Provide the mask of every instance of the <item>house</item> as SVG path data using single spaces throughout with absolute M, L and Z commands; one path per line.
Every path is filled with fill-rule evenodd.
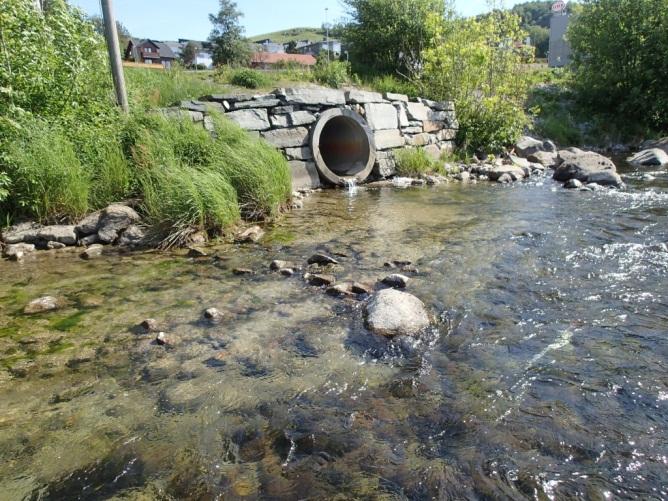
M 315 65 L 317 61 L 312 55 L 279 53 L 257 52 L 253 54 L 251 61 L 251 67 L 258 69 L 271 70 L 282 64 L 294 64 L 306 67 L 310 67 Z
M 255 47 L 257 52 L 280 53 L 285 53 L 285 49 L 284 44 L 272 42 L 272 39 L 266 39 L 255 42 Z
M 296 51 L 301 54 L 308 54 L 317 57 L 322 53 L 327 51 L 329 46 L 329 53 L 332 58 L 340 58 L 342 51 L 342 43 L 337 40 L 329 40 L 329 42 L 325 41 L 320 41 L 297 47 Z
M 169 69 L 177 57 L 169 46 L 163 42 L 147 39 L 143 40 L 133 39 L 129 40 L 125 53 L 125 59 L 133 61 L 137 63 L 146 64 L 161 64 L 164 68 Z
M 210 42 L 185 39 L 178 39 L 178 41 L 166 41 L 165 44 L 169 46 L 172 51 L 179 60 L 182 58 L 183 51 L 188 44 L 191 43 L 195 44 L 197 51 L 195 58 L 194 65 L 198 67 L 204 67 L 208 69 L 213 68 L 213 53 L 212 46 Z

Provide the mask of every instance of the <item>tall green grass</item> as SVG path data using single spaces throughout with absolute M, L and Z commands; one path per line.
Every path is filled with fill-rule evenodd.
M 424 149 L 420 148 L 413 148 L 411 149 L 404 149 L 395 153 L 396 169 L 398 175 L 408 177 L 414 177 L 439 171 L 441 167 L 439 163 L 431 159 Z
M 167 70 L 158 70 L 138 68 L 126 68 L 125 73 L 128 86 L 129 97 L 134 107 L 144 109 L 173 106 L 183 100 L 195 99 L 224 90 L 220 85 L 211 80 L 211 72 L 188 72 L 178 68 Z

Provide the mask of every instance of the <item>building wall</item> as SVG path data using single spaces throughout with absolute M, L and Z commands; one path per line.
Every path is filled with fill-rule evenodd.
M 571 49 L 569 44 L 566 39 L 567 30 L 569 25 L 570 15 L 563 15 L 559 14 L 553 16 L 551 20 L 550 38 L 549 45 L 548 63 L 550 67 L 562 67 L 568 65 L 571 59 Z

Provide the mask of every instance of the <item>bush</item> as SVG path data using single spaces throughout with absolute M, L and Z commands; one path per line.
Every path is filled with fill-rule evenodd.
M 334 88 L 339 88 L 351 82 L 351 67 L 349 62 L 336 61 L 328 62 L 324 60 L 320 60 L 316 65 L 314 69 L 314 77 L 318 83 Z
M 8 144 L 2 160 L 4 173 L 11 179 L 11 191 L 5 201 L 5 212 L 15 217 L 30 217 L 44 223 L 68 221 L 72 222 L 87 212 L 91 180 L 80 162 L 66 133 L 61 127 L 49 124 L 43 121 L 34 120 L 22 125 Z
M 392 75 L 384 75 L 371 78 L 365 83 L 378 92 L 385 93 L 396 93 L 414 97 L 423 95 L 424 93 L 420 92 L 415 84 L 405 79 L 396 77 Z
M 586 0 L 569 31 L 569 37 L 573 50 L 573 66 L 575 74 L 575 83 L 582 103 L 597 112 L 605 111 L 619 123 L 628 124 L 633 121 L 659 129 L 668 129 L 668 16 L 668 5 L 665 0 Z
M 440 168 L 437 162 L 433 161 L 428 155 L 423 148 L 415 148 L 411 149 L 404 149 L 395 153 L 396 169 L 398 175 L 408 177 L 417 177 L 421 175 L 436 172 Z
M 270 79 L 265 75 L 259 71 L 246 68 L 243 69 L 233 70 L 229 77 L 229 81 L 231 84 L 251 89 L 256 89 L 270 85 Z

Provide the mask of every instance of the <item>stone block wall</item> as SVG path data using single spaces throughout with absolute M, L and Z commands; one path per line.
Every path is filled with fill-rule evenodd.
M 212 123 L 209 115 L 212 110 L 222 113 L 241 127 L 262 138 L 280 150 L 290 162 L 295 180 L 296 188 L 307 187 L 316 188 L 319 182 L 309 141 L 311 132 L 321 113 L 332 108 L 343 108 L 353 110 L 363 117 L 370 129 L 375 141 L 377 157 L 373 173 L 374 178 L 387 178 L 395 174 L 394 150 L 413 147 L 423 148 L 431 156 L 436 159 L 444 152 L 452 151 L 458 127 L 454 104 L 450 102 L 436 102 L 420 98 L 412 99 L 405 95 L 388 93 L 383 94 L 353 89 L 348 91 L 316 87 L 278 89 L 271 93 L 260 95 L 215 95 L 207 96 L 198 101 L 184 101 L 180 107 L 163 110 L 168 114 L 187 114 L 196 122 L 201 122 L 205 128 L 212 130 Z M 298 186 L 305 183 L 311 186 Z

